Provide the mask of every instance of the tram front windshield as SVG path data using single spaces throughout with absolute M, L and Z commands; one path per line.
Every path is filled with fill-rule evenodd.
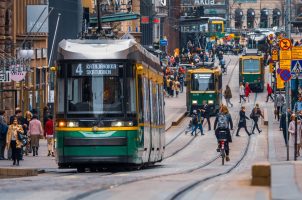
M 249 59 L 247 60 L 243 60 L 243 72 L 246 73 L 259 73 L 260 71 L 260 60 L 253 59 Z
M 215 90 L 214 83 L 214 74 L 192 74 L 192 91 L 211 91 Z
M 125 78 L 123 65 L 114 64 L 88 63 L 81 63 L 77 64 L 72 64 L 71 70 L 68 71 L 66 83 L 67 87 L 66 99 L 67 101 L 67 113 L 80 114 L 121 114 L 124 112 L 135 112 L 135 86 L 133 77 L 127 73 Z M 126 102 L 126 108 L 123 109 L 124 102 Z M 59 96 L 59 100 L 64 98 Z M 128 92 L 124 92 L 125 88 Z M 59 86 L 59 91 L 62 90 Z M 128 71 L 132 71 L 130 68 Z M 63 104 L 59 102 L 60 105 Z

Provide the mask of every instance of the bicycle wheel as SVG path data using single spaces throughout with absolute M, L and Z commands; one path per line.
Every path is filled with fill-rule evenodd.
M 224 165 L 225 157 L 225 150 L 223 149 L 221 149 L 221 155 L 222 161 L 222 165 Z

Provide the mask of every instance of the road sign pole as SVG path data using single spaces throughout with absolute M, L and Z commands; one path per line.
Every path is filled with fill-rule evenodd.
M 288 135 L 289 137 L 288 127 L 288 123 L 289 121 L 288 116 L 289 100 L 289 82 L 285 82 L 286 86 L 285 84 L 286 92 L 286 102 L 285 107 L 286 111 L 285 109 L 286 119 L 286 141 L 287 157 L 287 161 L 289 161 L 289 144 L 288 137 L 289 139 Z

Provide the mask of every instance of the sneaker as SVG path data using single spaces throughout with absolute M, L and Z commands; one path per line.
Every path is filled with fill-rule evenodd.
M 231 160 L 230 159 L 229 156 L 226 156 L 226 160 L 227 162 Z
M 259 130 L 259 135 L 262 131 L 263 130 Z
M 240 135 L 238 134 L 235 135 L 238 137 L 240 137 Z

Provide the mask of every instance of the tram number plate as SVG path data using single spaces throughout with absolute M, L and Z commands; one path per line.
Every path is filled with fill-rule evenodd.
M 110 64 L 96 63 L 92 63 L 90 64 L 77 64 L 73 65 L 72 70 L 72 75 L 75 76 L 118 76 L 118 65 L 116 64 Z

